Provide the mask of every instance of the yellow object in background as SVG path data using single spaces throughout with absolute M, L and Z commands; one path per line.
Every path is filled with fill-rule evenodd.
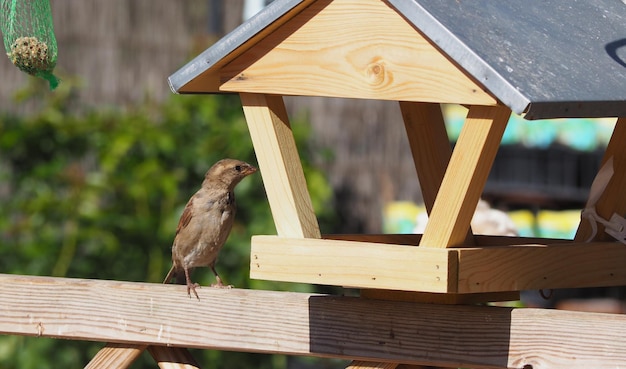
M 537 236 L 544 238 L 554 238 L 573 239 L 576 233 L 580 219 L 581 210 L 549 211 L 545 210 L 538 212 L 537 217 L 538 232 Z
M 529 210 L 516 210 L 508 212 L 508 215 L 515 225 L 518 232 L 519 236 L 524 237 L 536 237 L 536 221 L 535 216 L 533 212 Z
M 422 212 L 425 212 L 425 207 L 421 207 L 410 201 L 400 201 L 396 202 L 392 202 L 385 205 L 383 217 L 383 232 L 387 234 L 409 234 L 414 232 L 418 215 Z

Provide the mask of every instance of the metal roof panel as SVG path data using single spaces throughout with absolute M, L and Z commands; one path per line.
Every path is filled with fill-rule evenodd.
M 474 0 L 470 1 L 448 0 L 433 1 L 421 0 L 390 0 L 391 4 L 432 41 L 504 103 L 517 113 L 527 112 L 526 119 L 560 117 L 624 116 L 626 112 L 626 48 L 626 3 L 616 0 L 571 1 L 549 0 L 504 1 Z

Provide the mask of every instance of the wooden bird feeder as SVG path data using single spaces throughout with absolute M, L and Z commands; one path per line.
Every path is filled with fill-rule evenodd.
M 355 287 L 370 290 L 392 290 L 428 293 L 434 300 L 457 302 L 471 296 L 484 300 L 514 300 L 519 290 L 626 285 L 626 247 L 604 233 L 602 225 L 591 243 L 591 225 L 583 220 L 575 240 L 474 236 L 469 226 L 512 110 L 529 120 L 565 117 L 626 117 L 626 63 L 617 57 L 617 48 L 623 46 L 625 6 L 619 2 L 599 1 L 577 5 L 556 13 L 551 2 L 515 3 L 400 0 L 286 0 L 273 3 L 169 77 L 170 84 L 176 93 L 239 93 L 278 234 L 252 237 L 251 278 Z M 321 235 L 312 206 L 281 95 L 314 96 L 391 100 L 399 102 L 429 218 L 423 235 Z M 598 215 L 608 220 L 613 213 L 626 214 L 626 197 L 620 193 L 626 186 L 626 119 L 619 118 L 603 161 L 612 158 L 615 173 L 596 205 Z M 445 103 L 461 104 L 469 108 L 465 124 L 452 152 L 439 105 Z M 579 26 L 581 18 L 594 27 Z
M 278 234 L 253 236 L 251 251 L 251 278 L 357 287 L 361 289 L 360 297 L 233 289 L 201 288 L 199 300 L 187 298 L 183 286 L 43 277 L 0 275 L 0 333 L 109 342 L 85 368 L 126 368 L 147 348 L 162 368 L 196 368 L 186 347 L 353 359 L 350 369 L 396 369 L 399 364 L 494 368 L 617 368 L 626 363 L 626 316 L 537 309 L 461 305 L 465 303 L 517 299 L 522 289 L 626 285 L 626 246 L 609 236 L 626 230 L 606 220 L 626 214 L 626 87 L 626 61 L 621 59 L 626 41 L 626 4 L 613 0 L 566 2 L 551 0 L 513 2 L 441 0 L 277 0 L 169 77 L 175 93 L 239 93 Z M 283 95 L 398 100 L 430 221 L 422 235 L 321 235 L 283 102 Z M 474 236 L 469 226 L 511 112 L 529 119 L 568 117 L 618 117 L 589 201 L 596 217 L 582 220 L 575 240 Z M 470 109 L 454 151 L 450 146 L 441 112 L 441 103 L 463 104 Z

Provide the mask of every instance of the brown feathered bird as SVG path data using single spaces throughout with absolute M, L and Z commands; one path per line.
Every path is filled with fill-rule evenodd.
M 217 257 L 231 230 L 236 210 L 234 188 L 243 178 L 258 170 L 251 165 L 242 161 L 231 159 L 223 159 L 214 164 L 206 173 L 201 188 L 190 198 L 180 218 L 172 248 L 172 259 L 173 265 L 163 283 L 168 283 L 174 277 L 177 284 L 187 284 L 187 293 L 191 298 L 191 290 L 199 300 L 196 290 L 197 284 L 191 283 L 190 274 L 195 267 L 209 266 L 217 278 L 214 286 L 225 287 L 215 268 Z

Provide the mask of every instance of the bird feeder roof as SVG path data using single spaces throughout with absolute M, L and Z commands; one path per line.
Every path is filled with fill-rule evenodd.
M 478 0 L 470 1 L 446 0 L 435 1 L 419 0 L 387 0 L 386 4 L 397 14 L 399 19 L 408 24 L 415 30 L 414 38 L 422 37 L 449 61 L 483 92 L 527 119 L 567 117 L 601 117 L 626 116 L 626 3 L 615 0 L 569 1 L 547 0 L 532 0 L 519 2 Z M 172 91 L 179 93 L 198 93 L 221 92 L 220 84 L 225 80 L 219 71 L 248 49 L 287 24 L 289 20 L 315 3 L 330 4 L 330 0 L 277 0 L 188 63 L 169 78 Z M 296 88 L 288 94 L 308 94 L 298 92 Z M 345 13 L 345 17 L 353 17 L 355 13 Z M 471 101 L 455 101 L 459 103 L 474 103 Z

